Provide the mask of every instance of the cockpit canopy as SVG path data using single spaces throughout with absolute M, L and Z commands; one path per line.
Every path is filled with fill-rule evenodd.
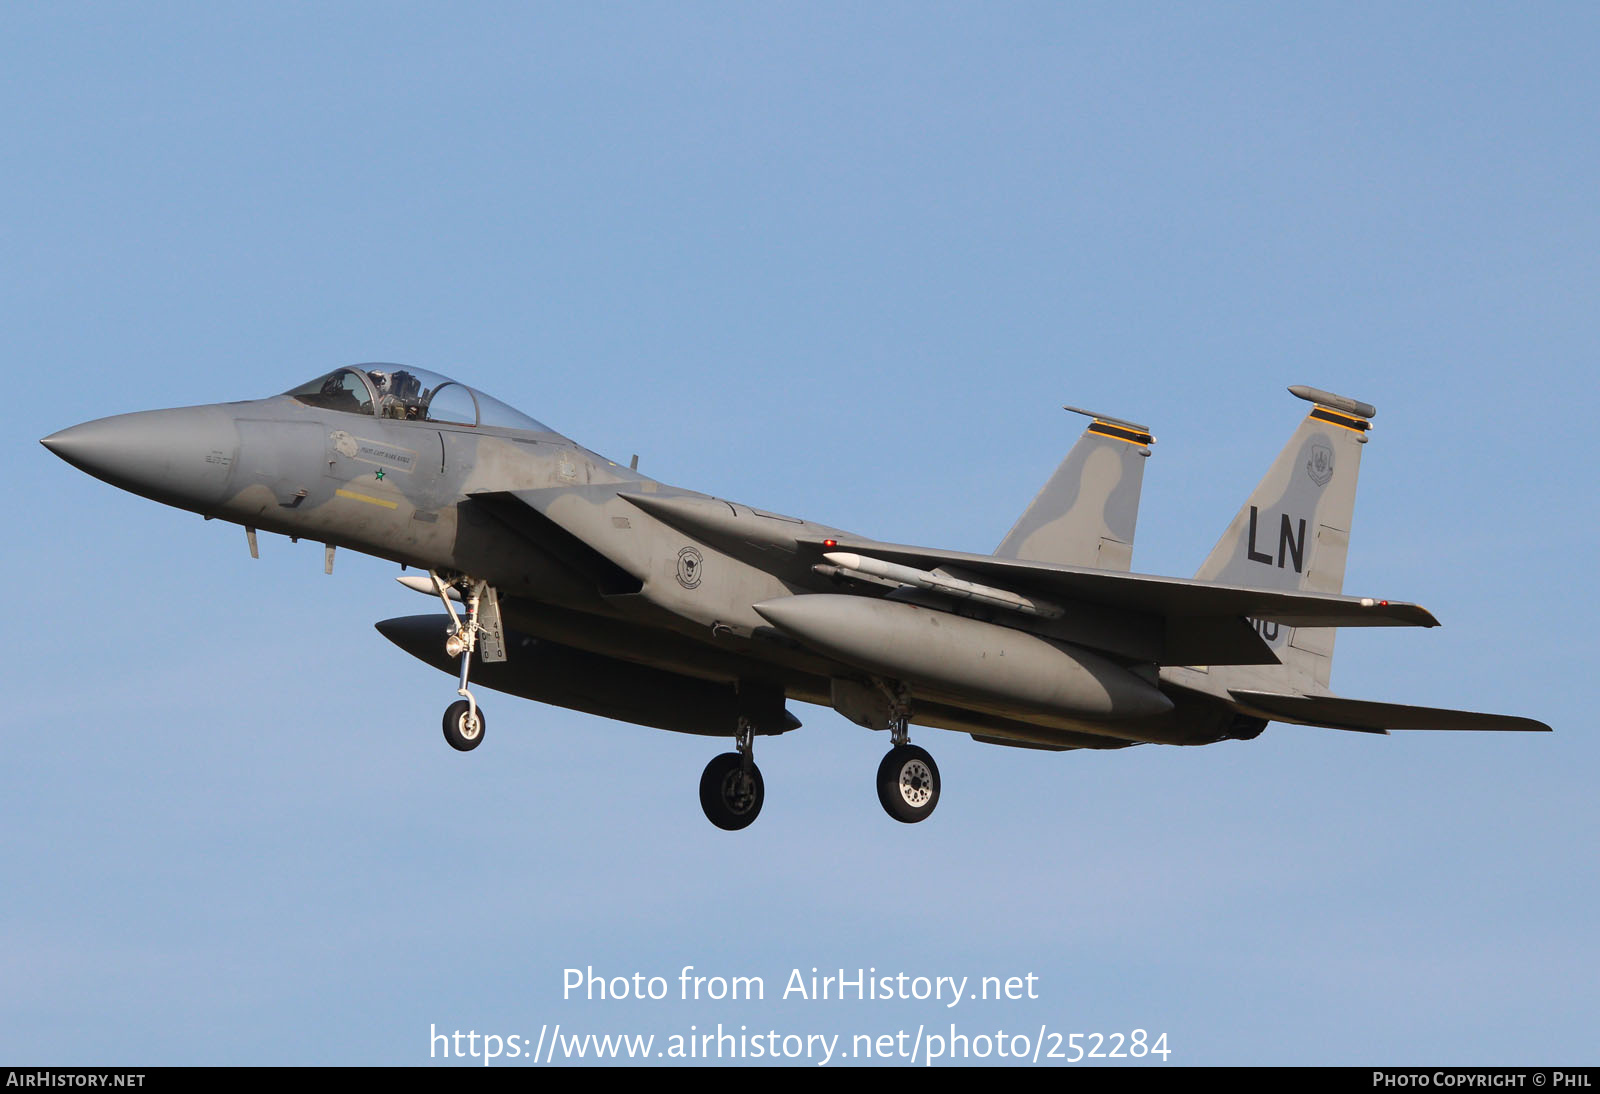
M 285 393 L 301 403 L 323 409 L 401 420 L 425 421 L 472 427 L 491 427 L 530 432 L 551 432 L 546 426 L 515 409 L 475 389 L 424 369 L 395 364 L 371 363 L 338 369 Z

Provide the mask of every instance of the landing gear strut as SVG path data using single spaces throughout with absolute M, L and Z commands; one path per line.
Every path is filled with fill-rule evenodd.
M 761 774 L 752 757 L 752 725 L 747 719 L 740 718 L 735 751 L 718 755 L 707 764 L 700 781 L 700 797 L 703 810 L 712 824 L 724 830 L 737 831 L 749 826 L 759 814 L 764 800 L 764 784 Z
M 940 776 L 936 763 L 927 751 L 909 743 L 909 696 L 902 688 L 891 692 L 889 729 L 893 746 L 880 763 L 876 783 L 880 803 L 891 817 L 904 823 L 918 823 L 930 816 L 937 804 L 940 792 Z
M 457 613 L 451 594 L 452 589 L 436 571 L 429 570 L 429 577 L 451 617 L 452 628 L 445 642 L 446 654 L 460 658 L 458 695 L 463 697 L 446 708 L 443 720 L 443 733 L 448 745 L 459 751 L 471 751 L 482 743 L 486 726 L 486 719 L 468 686 L 472 658 L 482 639 L 484 648 L 481 657 L 487 661 L 500 661 L 506 659 L 496 595 L 485 581 L 462 580 L 465 620 Z

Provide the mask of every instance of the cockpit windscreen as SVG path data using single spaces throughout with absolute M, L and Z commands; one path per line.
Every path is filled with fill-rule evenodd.
M 550 432 L 549 428 L 496 399 L 428 370 L 392 364 L 372 364 L 340 368 L 286 393 L 290 397 L 309 406 L 350 413 L 373 415 L 390 419 L 434 422 L 472 427 L 485 426 L 532 432 Z

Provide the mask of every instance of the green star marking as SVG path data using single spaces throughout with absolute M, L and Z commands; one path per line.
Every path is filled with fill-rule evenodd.
M 375 472 L 376 478 L 380 481 L 384 479 L 384 471 L 380 469 Z

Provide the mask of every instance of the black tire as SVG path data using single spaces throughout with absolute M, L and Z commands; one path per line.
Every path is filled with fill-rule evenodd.
M 454 749 L 464 752 L 470 751 L 481 745 L 486 729 L 486 719 L 482 706 L 477 708 L 475 726 L 469 724 L 470 703 L 463 699 L 452 703 L 443 714 L 443 733 L 446 741 Z
M 700 781 L 700 798 L 703 810 L 712 824 L 724 830 L 737 831 L 749 826 L 759 814 L 764 800 L 764 783 L 758 767 L 751 761 L 746 780 L 742 758 L 737 751 L 716 756 L 707 764 Z
M 940 778 L 937 766 L 928 751 L 912 745 L 901 745 L 891 749 L 881 761 L 877 775 L 877 787 L 880 803 L 891 817 L 904 823 L 917 823 L 927 818 L 935 810 L 940 794 Z

